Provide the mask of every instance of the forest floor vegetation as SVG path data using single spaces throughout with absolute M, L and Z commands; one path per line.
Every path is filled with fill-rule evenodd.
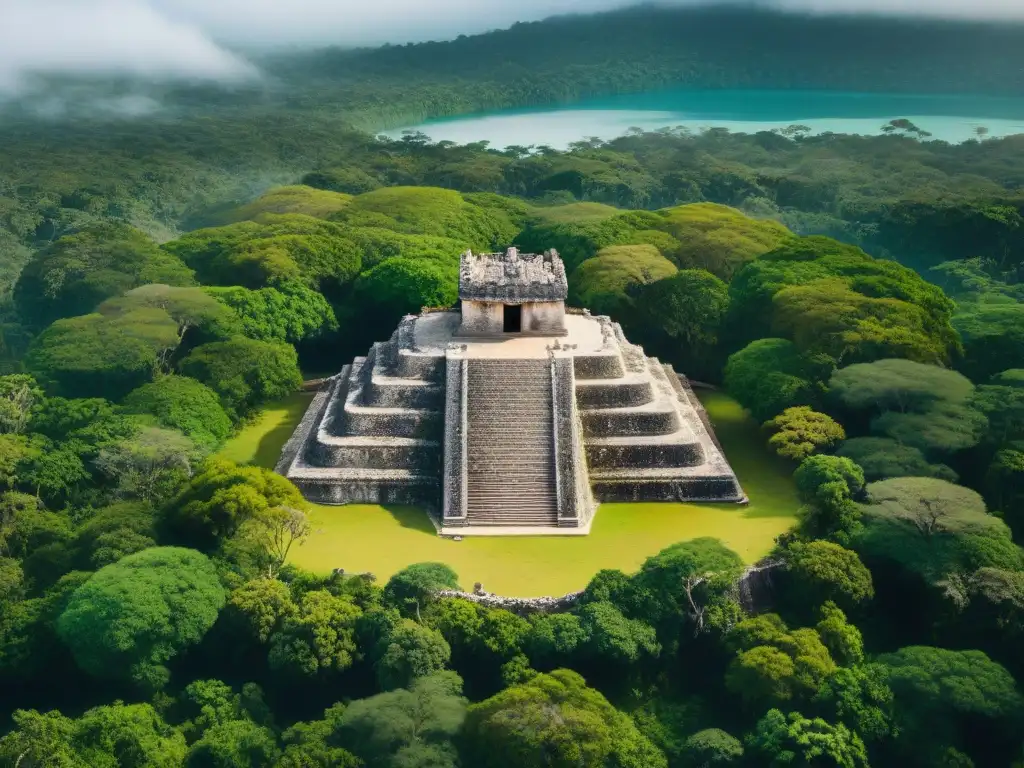
M 598 570 L 609 567 L 634 572 L 645 559 L 673 543 L 703 537 L 717 538 L 750 563 L 769 553 L 776 537 L 793 527 L 798 501 L 791 476 L 792 466 L 770 453 L 756 424 L 736 402 L 718 391 L 701 394 L 723 446 L 752 502 L 748 505 L 674 504 L 605 504 L 599 509 L 590 535 L 581 537 L 472 537 L 459 542 L 440 538 L 422 510 L 407 507 L 363 505 L 315 506 L 310 516 L 312 534 L 290 557 L 295 565 L 322 574 L 341 567 L 348 573 L 371 572 L 382 582 L 412 563 L 428 561 L 445 562 L 459 574 L 464 587 L 479 581 L 489 591 L 516 597 L 562 594 L 583 588 Z M 222 449 L 222 457 L 271 468 L 309 401 L 309 393 L 298 393 L 269 406 Z

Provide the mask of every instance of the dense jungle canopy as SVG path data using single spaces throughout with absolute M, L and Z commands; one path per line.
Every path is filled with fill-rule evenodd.
M 420 118 L 678 85 L 1024 93 L 1022 27 L 793 16 L 748 9 L 646 10 L 559 19 L 444 43 L 265 57 L 263 82 L 228 91 L 196 86 L 155 86 L 163 110 L 141 119 L 98 117 L 71 93 L 132 93 L 130 80 L 64 91 L 75 121 L 40 120 L 29 98 L 0 109 L 0 765 L 46 767 L 390 768 L 478 766 L 915 768 L 1024 766 L 1024 662 L 1024 136 L 944 144 L 905 130 L 865 137 L 790 130 L 749 134 L 633 131 L 609 142 L 583 138 L 567 150 L 433 143 L 417 133 L 390 140 L 369 132 Z M 721 386 L 765 426 L 761 438 L 791 470 L 801 503 L 797 527 L 777 540 L 770 561 L 773 588 L 751 605 L 736 588 L 745 564 L 716 539 L 682 541 L 647 559 L 637 572 L 599 571 L 569 610 L 528 616 L 436 594 L 461 582 L 445 563 L 414 563 L 381 584 L 370 575 L 305 573 L 288 556 L 310 534 L 309 505 L 285 477 L 216 456 L 225 439 L 302 383 L 302 371 L 331 370 L 389 334 L 403 314 L 456 301 L 460 252 L 510 246 L 563 254 L 573 303 L 614 315 L 630 338 L 692 377 Z

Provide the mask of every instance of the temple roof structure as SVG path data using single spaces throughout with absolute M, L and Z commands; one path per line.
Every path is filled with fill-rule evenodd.
M 522 254 L 515 248 L 510 248 L 504 253 L 473 254 L 470 250 L 462 255 L 460 266 L 460 281 L 459 296 L 461 300 L 490 302 L 517 303 L 555 301 L 565 301 L 568 289 L 564 265 L 555 250 L 549 250 L 542 254 Z

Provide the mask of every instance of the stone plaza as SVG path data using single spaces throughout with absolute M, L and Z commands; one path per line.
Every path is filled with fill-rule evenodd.
M 283 452 L 277 470 L 292 480 L 310 501 L 322 504 L 368 503 L 413 505 L 428 510 L 444 535 L 586 533 L 599 502 L 740 502 L 746 499 L 686 379 L 626 340 L 620 326 L 607 317 L 566 309 L 567 284 L 564 266 L 557 253 L 522 254 L 513 248 L 499 254 L 464 254 L 460 262 L 459 308 L 405 316 L 388 342 L 376 342 L 365 357 L 356 358 L 319 391 Z

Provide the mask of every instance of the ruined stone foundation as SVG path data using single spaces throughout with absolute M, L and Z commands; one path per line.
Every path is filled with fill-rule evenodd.
M 731 468 L 700 417 L 698 404 L 675 372 L 624 339 L 621 328 L 606 317 L 566 314 L 563 336 L 537 338 L 526 333 L 479 339 L 460 336 L 461 314 L 453 311 L 405 317 L 389 341 L 375 344 L 366 357 L 352 361 L 320 391 L 285 449 L 277 470 L 292 479 L 310 501 L 325 504 L 366 503 L 416 505 L 431 512 L 447 532 L 510 531 L 526 533 L 587 531 L 598 501 L 743 501 L 744 495 Z

